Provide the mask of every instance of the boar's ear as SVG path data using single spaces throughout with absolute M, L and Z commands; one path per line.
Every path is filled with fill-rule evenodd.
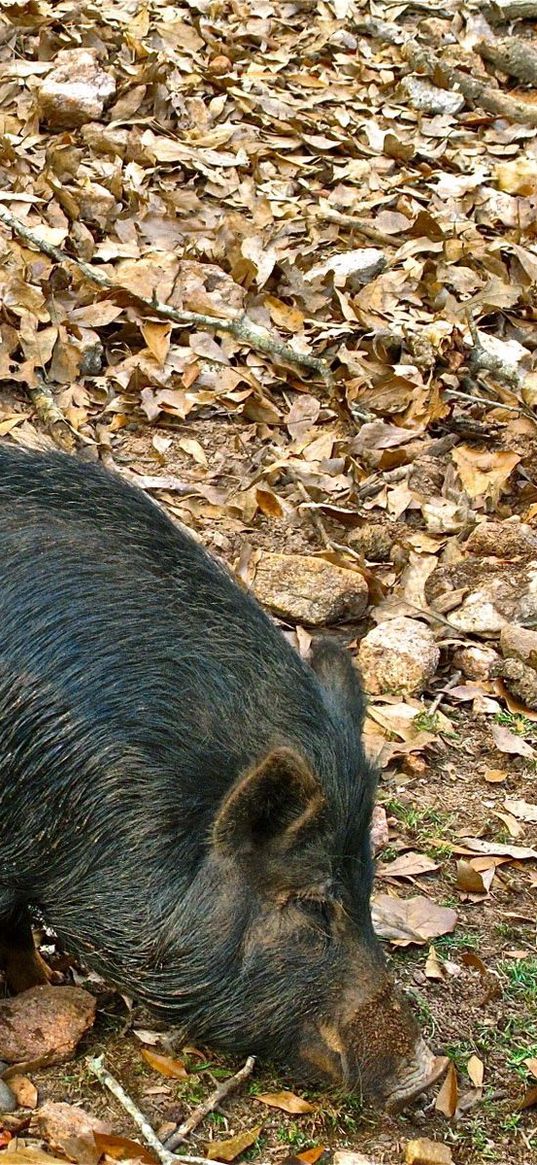
M 318 640 L 311 646 L 310 665 L 317 675 L 333 710 L 340 715 L 344 714 L 349 717 L 361 728 L 364 718 L 365 704 L 362 686 L 359 675 L 352 662 L 349 652 L 343 649 L 333 639 L 323 638 Z
M 213 843 L 220 852 L 239 857 L 283 854 L 302 844 L 320 829 L 325 802 L 319 782 L 311 770 L 295 751 L 286 747 L 275 750 L 237 782 L 223 801 L 214 824 Z

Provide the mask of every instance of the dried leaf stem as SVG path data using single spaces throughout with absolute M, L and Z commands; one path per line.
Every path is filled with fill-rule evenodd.
M 226 1079 L 212 1092 L 208 1098 L 195 1108 L 185 1120 L 164 1140 L 165 1148 L 171 1152 L 182 1142 L 184 1142 L 189 1135 L 205 1118 L 208 1114 L 216 1110 L 223 1100 L 238 1089 L 252 1073 L 255 1066 L 255 1056 L 250 1056 L 240 1070 Z
M 89 280 L 108 293 L 126 293 L 149 313 L 181 326 L 205 327 L 213 331 L 226 333 L 234 336 L 237 340 L 266 355 L 276 362 L 280 361 L 293 367 L 309 369 L 322 378 L 329 386 L 333 381 L 328 363 L 319 357 L 297 351 L 276 338 L 249 318 L 245 313 L 231 320 L 225 320 L 200 313 L 178 310 L 163 302 L 134 293 L 114 282 L 95 266 L 69 254 L 60 248 L 40 238 L 39 235 L 0 204 L 0 221 L 25 242 L 45 254 L 58 264 L 72 263 Z

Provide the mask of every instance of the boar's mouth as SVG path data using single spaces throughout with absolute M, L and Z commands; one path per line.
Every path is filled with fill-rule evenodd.
M 382 1100 L 386 1110 L 393 1113 L 399 1111 L 438 1081 L 445 1071 L 448 1063 L 447 1057 L 437 1057 L 430 1050 L 424 1040 L 420 1038 L 415 1045 L 413 1055 L 408 1064 L 399 1068 L 396 1074 L 384 1083 Z

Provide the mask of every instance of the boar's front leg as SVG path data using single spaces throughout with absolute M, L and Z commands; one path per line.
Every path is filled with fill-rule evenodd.
M 0 919 L 0 966 L 4 971 L 9 989 L 14 995 L 34 986 L 49 983 L 54 979 L 53 973 L 48 967 L 36 949 L 33 937 L 30 917 L 27 906 L 17 908 L 8 916 Z

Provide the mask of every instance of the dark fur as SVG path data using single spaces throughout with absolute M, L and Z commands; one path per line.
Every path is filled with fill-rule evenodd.
M 194 1036 L 237 1050 L 267 1052 L 290 1059 L 298 1034 L 314 1015 L 330 1018 L 348 977 L 382 965 L 371 929 L 369 827 L 375 780 L 361 747 L 362 695 L 348 657 L 330 642 L 315 647 L 311 668 L 302 661 L 252 597 L 146 496 L 100 468 L 60 455 L 26 453 L 0 445 L 0 912 L 5 929 L 19 907 L 36 906 L 66 944 L 113 981 L 152 1004 Z M 293 750 L 314 780 L 286 775 L 286 757 L 263 784 L 260 804 L 241 803 L 243 839 L 226 796 L 256 764 L 281 747 Z M 331 914 L 335 906 L 346 921 L 345 942 L 341 942 Z

